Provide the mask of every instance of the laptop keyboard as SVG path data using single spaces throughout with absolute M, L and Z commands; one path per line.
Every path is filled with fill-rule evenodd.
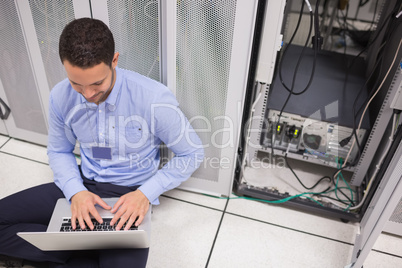
M 72 229 L 71 224 L 71 218 L 64 218 L 62 224 L 60 231 L 61 232 L 69 232 L 86 231 L 116 231 L 115 227 L 117 226 L 120 219 L 112 226 L 110 224 L 110 220 L 111 222 L 112 218 L 104 218 L 102 224 L 101 224 L 95 220 L 97 219 L 91 219 L 94 227 L 94 229 L 92 230 L 86 225 L 86 229 L 81 229 L 81 228 L 77 220 L 76 229 L 74 230 Z M 138 230 L 138 227 L 135 227 L 134 224 L 127 230 Z M 125 223 L 121 229 L 123 231 L 126 225 Z

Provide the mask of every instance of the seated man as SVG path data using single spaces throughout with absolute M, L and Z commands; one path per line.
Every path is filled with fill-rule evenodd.
M 112 33 L 104 23 L 96 19 L 84 18 L 75 20 L 68 24 L 60 35 L 59 54 L 68 78 L 57 84 L 51 92 L 49 103 L 49 126 L 48 149 L 49 164 L 54 174 L 54 183 L 42 185 L 17 193 L 0 200 L 0 254 L 41 262 L 48 262 L 55 267 L 140 267 L 145 267 L 148 256 L 148 249 L 105 250 L 89 252 L 63 252 L 41 251 L 18 237 L 17 232 L 45 231 L 57 199 L 64 197 L 71 201 L 72 227 L 76 228 L 76 220 L 82 229 L 86 225 L 92 229 L 91 216 L 101 222 L 101 218 L 95 208 L 96 204 L 115 213 L 111 225 L 121 219 L 116 228 L 120 230 L 125 222 L 127 230 L 136 220 L 135 225 L 139 225 L 149 208 L 149 204 L 159 204 L 158 197 L 164 192 L 174 188 L 187 179 L 199 166 L 203 158 L 203 148 L 200 140 L 179 108 L 175 97 L 164 85 L 131 71 L 117 68 L 119 53 L 114 51 L 114 41 Z M 159 170 L 160 157 L 159 148 L 162 141 L 174 152 L 174 157 Z M 73 152 L 77 139 L 80 143 L 81 167 L 77 165 Z M 101 199 L 105 197 L 120 197 L 112 209 Z

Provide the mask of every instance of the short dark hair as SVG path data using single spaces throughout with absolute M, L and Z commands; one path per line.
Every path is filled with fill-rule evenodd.
M 111 66 L 114 54 L 115 45 L 113 35 L 105 23 L 99 20 L 90 18 L 81 18 L 72 21 L 66 25 L 61 34 L 59 41 L 59 55 L 62 63 L 66 60 L 73 65 L 84 69 L 92 67 L 101 63 Z

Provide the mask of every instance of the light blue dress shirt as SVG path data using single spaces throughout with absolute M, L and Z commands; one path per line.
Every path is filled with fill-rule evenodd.
M 85 177 L 92 180 L 126 186 L 133 186 L 140 185 L 139 189 L 149 200 L 153 204 L 159 204 L 158 197 L 164 192 L 174 188 L 190 177 L 203 161 L 204 153 L 201 141 L 178 106 L 177 100 L 167 87 L 153 80 L 134 72 L 116 68 L 116 82 L 110 94 L 106 100 L 98 105 L 87 102 L 83 96 L 75 91 L 71 86 L 68 79 L 63 80 L 54 87 L 50 94 L 49 107 L 50 119 L 49 123 L 48 150 L 49 163 L 54 175 L 55 184 L 61 189 L 68 200 L 75 194 L 86 189 L 83 184 L 73 152 L 77 139 L 80 145 L 82 173 Z M 174 156 L 163 168 L 159 169 L 160 156 L 159 148 L 162 141 L 173 151 Z M 96 159 L 92 156 L 92 146 L 111 147 L 112 160 Z

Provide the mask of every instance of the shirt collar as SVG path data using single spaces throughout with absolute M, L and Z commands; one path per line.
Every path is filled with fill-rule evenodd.
M 108 97 L 105 101 L 105 103 L 115 107 L 116 105 L 117 98 L 120 92 L 121 87 L 122 83 L 122 74 L 121 70 L 117 67 L 116 68 L 116 80 L 112 90 L 111 91 Z M 94 103 L 92 103 L 88 102 L 80 93 L 81 101 L 83 103 L 87 103 L 87 106 L 90 107 L 96 107 L 98 106 Z

